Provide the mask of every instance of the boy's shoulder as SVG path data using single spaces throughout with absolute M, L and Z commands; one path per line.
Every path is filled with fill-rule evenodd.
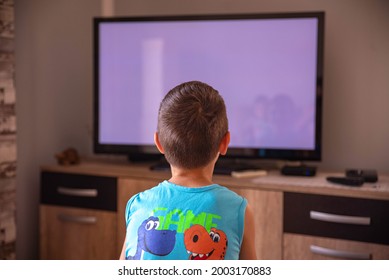
M 194 188 L 183 186 L 179 186 L 165 180 L 150 188 L 136 194 L 129 199 L 128 204 L 132 204 L 134 202 L 140 202 L 164 199 L 167 195 L 170 199 L 180 197 L 184 197 L 187 195 L 191 196 L 199 194 L 205 195 L 209 194 L 214 197 L 218 197 L 222 200 L 224 199 L 227 201 L 231 199 L 245 201 L 246 199 L 234 191 L 225 186 L 217 184 L 214 184 L 202 187 Z
M 132 197 L 138 197 L 142 198 L 142 197 L 151 195 L 161 191 L 163 183 L 164 182 L 161 182 L 156 185 L 148 188 L 140 192 L 139 192 Z
M 221 185 L 219 185 L 220 188 L 222 193 L 226 193 L 224 194 L 228 195 L 245 200 L 245 198 L 233 190 L 225 186 Z

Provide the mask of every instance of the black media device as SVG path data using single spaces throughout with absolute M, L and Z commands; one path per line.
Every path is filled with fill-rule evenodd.
M 358 169 L 346 169 L 345 175 L 347 176 L 343 177 L 327 177 L 327 181 L 338 184 L 356 187 L 361 186 L 364 184 L 362 183 L 368 182 L 373 183 L 378 181 L 378 177 L 377 172 L 376 170 Z
M 363 178 L 364 182 L 371 182 L 373 183 L 378 181 L 378 175 L 376 170 L 364 169 L 347 169 L 346 172 L 346 177 L 355 178 L 359 177 Z

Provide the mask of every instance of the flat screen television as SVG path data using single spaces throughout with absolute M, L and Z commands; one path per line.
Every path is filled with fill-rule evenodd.
M 159 104 L 166 93 L 175 86 L 183 82 L 194 80 L 206 82 L 219 91 L 226 103 L 231 139 L 230 147 L 226 157 L 233 159 L 277 159 L 297 161 L 321 160 L 324 16 L 324 12 L 305 12 L 303 13 L 175 16 L 110 18 L 94 18 L 94 149 L 95 153 L 126 154 L 131 159 L 160 156 L 153 142 L 153 134 L 156 129 Z

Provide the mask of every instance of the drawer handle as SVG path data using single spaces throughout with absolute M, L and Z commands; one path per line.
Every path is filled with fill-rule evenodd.
M 345 259 L 366 260 L 372 259 L 371 258 L 372 254 L 368 253 L 359 253 L 347 251 L 337 250 L 327 248 L 313 245 L 310 246 L 310 251 L 315 254 L 323 255 L 325 256 L 338 258 Z
M 97 218 L 93 216 L 75 216 L 63 214 L 60 214 L 57 216 L 59 220 L 66 222 L 71 222 L 87 224 L 94 224 L 97 222 Z
M 97 197 L 98 194 L 98 190 L 96 189 L 78 189 L 74 188 L 58 187 L 57 190 L 58 193 L 64 195 L 72 196 L 87 197 Z
M 371 221 L 371 219 L 372 218 L 368 217 L 348 216 L 332 214 L 321 212 L 314 211 L 310 211 L 310 218 L 316 220 L 329 222 L 340 223 L 350 224 L 361 225 L 370 225 Z

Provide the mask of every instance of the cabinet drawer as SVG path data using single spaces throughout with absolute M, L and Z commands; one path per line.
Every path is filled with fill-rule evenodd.
M 284 234 L 283 242 L 284 246 L 283 254 L 283 258 L 287 260 L 324 260 L 347 259 L 370 259 L 377 260 L 375 259 L 388 260 L 389 258 L 389 246 L 385 245 L 361 242 L 320 237 L 309 236 L 296 234 Z
M 294 193 L 285 192 L 284 197 L 284 232 L 343 239 L 368 242 L 383 244 L 389 244 L 389 228 L 388 224 L 389 216 L 389 201 L 353 198 Z
M 96 260 L 115 259 L 118 257 L 116 236 L 117 222 L 117 214 L 111 211 L 94 210 L 78 208 L 46 205 L 40 205 L 40 218 L 41 222 L 40 231 L 40 255 L 41 259 L 48 259 L 71 260 L 69 259 L 84 260 L 92 259 Z
M 44 204 L 66 206 L 114 211 L 117 211 L 117 179 L 113 177 L 94 176 L 51 172 L 41 172 L 41 203 Z

